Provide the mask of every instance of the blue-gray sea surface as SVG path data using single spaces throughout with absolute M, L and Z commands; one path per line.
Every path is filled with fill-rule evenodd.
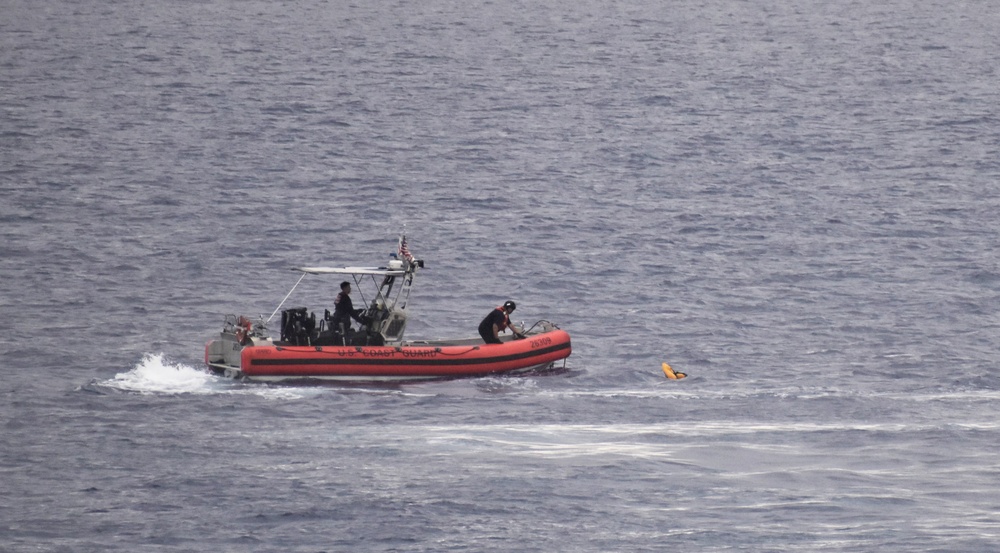
M 461 2 L 5 0 L 0 21 L 0 546 L 4 552 L 651 551 L 990 551 L 1000 543 L 1000 255 L 1000 12 L 991 1 L 824 2 L 812 0 Z M 572 334 L 574 349 L 565 369 L 539 374 L 388 386 L 260 385 L 218 378 L 203 368 L 203 344 L 221 330 L 224 314 L 270 315 L 297 279 L 293 266 L 382 264 L 405 230 L 412 251 L 426 262 L 410 299 L 410 339 L 472 336 L 481 317 L 506 298 L 518 301 L 517 321 L 551 320 Z M 337 282 L 304 281 L 289 302 L 329 309 Z M 664 379 L 662 362 L 691 375 L 680 382 Z

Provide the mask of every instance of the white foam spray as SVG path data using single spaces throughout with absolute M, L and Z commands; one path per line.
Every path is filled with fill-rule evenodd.
M 100 385 L 122 391 L 145 394 L 179 394 L 218 395 L 225 394 L 253 396 L 276 400 L 291 400 L 312 398 L 330 392 L 327 388 L 315 386 L 271 386 L 246 382 L 212 374 L 205 368 L 170 362 L 163 353 L 145 353 L 142 358 L 131 370 L 117 374 L 114 378 L 104 381 Z
M 204 370 L 180 364 L 173 364 L 167 361 L 163 354 L 153 354 L 147 353 L 131 370 L 117 375 L 107 384 L 121 390 L 145 393 L 218 393 L 221 389 L 219 379 Z

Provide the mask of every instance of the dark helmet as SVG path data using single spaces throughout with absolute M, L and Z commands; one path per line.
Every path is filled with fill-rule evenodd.
M 504 308 L 513 311 L 516 309 L 516 305 L 514 301 L 507 300 L 503 305 Z

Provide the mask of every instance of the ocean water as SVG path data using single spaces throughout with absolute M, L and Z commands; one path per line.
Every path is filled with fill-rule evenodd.
M 0 551 L 214 551 L 804 551 L 992 551 L 1000 541 L 1000 376 L 1000 260 L 997 253 L 1000 199 L 1000 14 L 991 2 L 643 1 L 456 2 L 6 0 L 0 30 Z M 293 266 L 375 264 L 384 260 L 402 231 L 425 265 L 409 302 L 411 339 L 474 335 L 480 317 L 504 299 L 517 300 L 519 321 L 551 320 L 572 334 L 574 350 L 564 369 L 539 374 L 400 385 L 260 385 L 219 378 L 203 368 L 203 348 L 229 313 L 270 315 L 297 279 Z M 335 282 L 306 280 L 291 301 L 321 308 L 335 296 Z M 680 382 L 663 378 L 662 362 L 691 375 Z

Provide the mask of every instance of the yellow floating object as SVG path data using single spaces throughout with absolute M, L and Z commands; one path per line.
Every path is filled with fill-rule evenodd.
M 687 375 L 681 372 L 675 372 L 669 364 L 663 361 L 662 365 L 662 369 L 665 375 L 668 379 L 675 380 L 685 378 Z

